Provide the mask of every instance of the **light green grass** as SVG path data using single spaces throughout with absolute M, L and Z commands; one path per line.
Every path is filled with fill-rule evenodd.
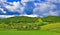
M 60 35 L 60 33 L 53 32 L 49 31 L 44 31 L 36 30 L 32 30 L 30 31 L 0 31 L 0 35 Z
M 53 29 L 60 28 L 60 23 L 52 23 L 50 24 L 46 24 L 48 25 L 41 26 L 41 30 L 47 30 L 50 29 L 48 30 Z
M 16 31 L 18 30 L 12 30 L 0 31 L 0 35 L 60 35 L 60 23 L 53 23 L 55 24 L 50 24 L 42 26 L 41 25 L 41 29 L 39 30 L 25 30 L 27 31 L 22 30 L 18 31 L 20 30 Z

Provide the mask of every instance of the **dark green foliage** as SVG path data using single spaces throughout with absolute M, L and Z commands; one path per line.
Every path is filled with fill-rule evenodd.
M 10 22 L 15 23 L 33 23 L 39 18 L 35 18 L 27 17 L 22 16 L 20 17 L 13 17 L 2 20 L 4 22 L 9 24 Z
M 60 16 L 49 16 L 42 19 L 44 20 L 42 21 L 51 23 L 54 22 L 60 22 Z

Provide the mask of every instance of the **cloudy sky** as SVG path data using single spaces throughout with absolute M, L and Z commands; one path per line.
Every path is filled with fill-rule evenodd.
M 4 18 L 16 16 L 23 16 L 36 17 L 44 17 L 52 15 L 53 16 L 60 16 L 60 0 L 0 0 L 0 17 Z

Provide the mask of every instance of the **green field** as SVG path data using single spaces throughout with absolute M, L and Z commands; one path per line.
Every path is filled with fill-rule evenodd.
M 0 35 L 60 35 L 60 17 L 55 16 L 51 16 L 44 18 L 35 18 L 37 17 L 33 18 L 29 17 L 25 17 L 21 16 L 23 17 L 13 17 L 4 19 L 0 19 Z
M 44 31 L 38 30 L 35 30 L 31 31 L 0 31 L 0 35 L 60 35 L 60 33 L 48 31 Z

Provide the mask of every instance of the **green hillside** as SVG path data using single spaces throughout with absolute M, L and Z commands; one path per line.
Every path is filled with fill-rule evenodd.
M 18 17 L 14 17 L 8 18 L 0 19 L 0 34 L 3 35 L 18 35 L 16 34 L 20 35 L 29 35 L 27 34 L 32 35 L 60 35 L 60 16 L 50 16 L 43 18 L 33 17 L 19 16 Z M 24 33 L 25 34 L 23 34 L 23 33 Z
M 42 18 L 38 18 L 34 17 L 35 18 L 29 17 L 22 16 L 20 17 L 14 17 L 3 19 L 0 20 L 0 27 L 2 30 L 5 29 L 12 29 L 21 30 L 25 30 L 26 28 L 26 30 L 30 29 L 34 29 L 35 26 L 37 30 L 38 28 L 39 30 L 39 25 L 41 25 L 42 21 L 43 23 Z
M 34 23 L 36 20 L 38 20 L 39 18 L 36 18 L 36 17 L 35 18 L 32 18 L 32 17 L 25 17 L 25 16 L 21 16 L 21 17 L 11 17 L 11 18 L 2 19 L 1 21 L 6 23 L 7 22 L 8 25 L 11 21 L 12 23 Z M 41 18 L 40 19 L 41 19 Z
M 7 24 L 11 23 L 9 22 L 16 23 L 32 23 L 39 22 L 39 20 L 42 20 L 44 22 L 60 22 L 60 16 L 49 16 L 44 18 L 32 17 L 20 16 L 18 17 L 13 17 L 4 19 L 0 19 L 0 23 L 3 22 Z
M 43 18 L 31 17 L 21 16 L 17 16 L 19 17 L 14 17 L 2 19 L 0 19 L 0 29 L 3 30 L 7 29 L 6 30 L 8 29 L 9 30 L 13 29 L 18 30 L 35 30 L 33 29 L 37 30 L 41 28 L 41 26 L 47 25 L 53 23 L 51 24 L 56 23 L 60 23 L 60 17 L 58 16 L 50 16 Z
M 60 22 L 60 16 L 50 16 L 43 18 L 43 21 L 50 22 L 50 23 L 53 22 Z

